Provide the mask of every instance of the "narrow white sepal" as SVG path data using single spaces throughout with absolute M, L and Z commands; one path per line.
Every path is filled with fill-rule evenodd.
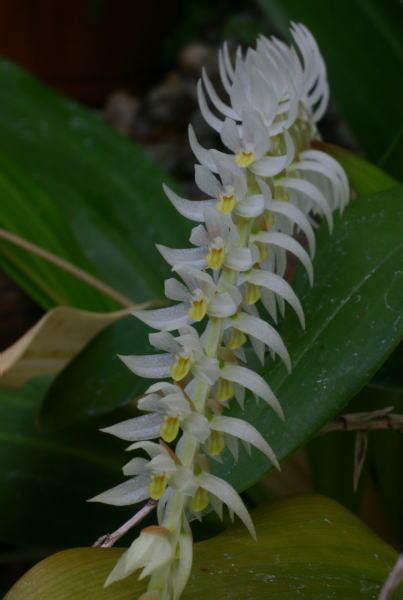
M 280 468 L 278 461 L 272 449 L 260 433 L 249 423 L 241 419 L 223 416 L 214 416 L 210 423 L 211 428 L 231 435 L 243 440 L 251 444 L 260 450 L 273 464 L 278 470 Z
M 170 368 L 175 360 L 169 354 L 161 354 L 159 355 L 127 356 L 118 355 L 122 361 L 132 372 L 141 377 L 155 379 L 161 379 L 170 376 Z
M 252 537 L 256 540 L 256 532 L 250 516 L 242 500 L 235 490 L 225 481 L 209 473 L 203 472 L 198 478 L 199 485 L 206 490 L 217 497 L 233 511 L 242 521 L 249 531 Z
M 311 286 L 313 283 L 313 266 L 308 254 L 301 245 L 292 237 L 280 232 L 271 231 L 269 232 L 262 232 L 257 234 L 252 238 L 267 244 L 277 246 L 292 253 L 301 261 L 307 272 Z
M 269 404 L 280 418 L 284 419 L 284 416 L 282 408 L 278 400 L 269 386 L 262 377 L 250 369 L 242 366 L 226 363 L 221 372 L 221 376 L 250 390 Z
M 127 441 L 142 441 L 159 437 L 159 431 L 160 427 L 163 422 L 163 417 L 158 414 L 149 414 L 126 420 L 109 427 L 101 429 L 100 431 L 110 434 Z
M 233 322 L 236 327 L 241 331 L 249 335 L 254 337 L 264 343 L 267 347 L 275 352 L 283 361 L 288 371 L 291 372 L 291 362 L 289 354 L 281 337 L 275 329 L 266 322 L 259 318 L 245 313 L 240 313 Z
M 154 329 L 166 331 L 171 331 L 176 330 L 191 322 L 188 312 L 188 307 L 184 302 L 170 307 L 153 310 L 141 310 L 133 311 L 132 314 L 140 320 Z
M 173 205 L 180 214 L 191 221 L 200 222 L 204 222 L 204 212 L 207 207 L 214 207 L 215 202 L 213 200 L 191 201 L 183 198 L 178 195 L 166 185 L 164 183 L 163 188 L 165 193 Z
M 138 503 L 149 498 L 149 493 L 147 489 L 149 478 L 147 475 L 139 475 L 120 484 L 88 500 L 88 502 L 97 502 L 119 506 L 124 506 Z
M 305 328 L 305 319 L 303 309 L 301 303 L 292 288 L 285 279 L 276 274 L 261 270 L 254 270 L 248 278 L 248 280 L 256 285 L 261 286 L 273 292 L 273 293 L 287 301 L 294 310 L 297 315 L 302 327 Z

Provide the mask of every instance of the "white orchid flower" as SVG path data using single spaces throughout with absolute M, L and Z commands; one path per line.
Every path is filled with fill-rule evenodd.
M 141 377 L 156 379 L 161 379 L 171 376 L 174 381 L 181 381 L 191 372 L 197 377 L 213 383 L 218 375 L 218 361 L 205 355 L 202 341 L 194 327 L 188 326 L 179 329 L 180 336 L 175 337 L 166 331 L 149 335 L 150 343 L 159 350 L 166 351 L 162 354 L 138 356 L 119 356 L 132 372 Z
M 91 502 L 98 502 L 121 506 L 139 503 L 149 498 L 158 499 L 162 497 L 166 490 L 169 479 L 178 471 L 178 464 L 175 460 L 173 454 L 168 451 L 167 447 L 161 445 L 154 442 L 146 441 L 139 441 L 129 446 L 128 450 L 136 450 L 140 449 L 147 453 L 150 458 L 135 457 L 123 467 L 123 473 L 131 478 L 124 482 L 90 499 Z M 107 431 L 120 438 L 118 428 L 115 432 Z
M 253 247 L 243 247 L 239 245 L 239 235 L 234 227 L 233 223 L 214 209 L 206 208 L 204 216 L 205 225 L 199 225 L 191 231 L 190 242 L 198 248 L 192 249 L 173 249 L 157 244 L 158 249 L 168 263 L 176 270 L 183 265 L 187 265 L 202 269 L 209 268 L 215 270 L 225 267 L 239 272 L 249 270 L 257 259 L 257 250 Z
M 107 579 L 105 585 L 107 586 L 114 582 L 124 578 L 139 569 L 143 569 L 139 578 L 140 580 L 169 563 L 172 559 L 174 555 L 174 549 L 171 532 L 167 529 L 159 526 L 151 526 L 142 530 L 140 535 L 122 555 Z
M 151 327 L 163 331 L 171 331 L 192 323 L 200 321 L 206 316 L 220 318 L 228 317 L 234 314 L 240 301 L 240 295 L 236 304 L 236 295 L 225 290 L 219 291 L 218 287 L 210 275 L 189 265 L 179 265 L 175 270 L 182 277 L 184 284 L 173 278 L 165 281 L 165 294 L 168 299 L 181 301 L 180 303 L 170 307 L 153 310 L 140 310 L 132 312 L 135 316 Z

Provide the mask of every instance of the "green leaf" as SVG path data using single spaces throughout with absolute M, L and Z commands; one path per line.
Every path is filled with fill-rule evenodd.
M 2 200 L 0 227 L 13 232 L 84 269 L 137 303 L 162 294 L 162 281 L 168 271 L 154 246 L 156 239 L 174 247 L 185 240 L 187 225 L 175 212 L 161 190 L 162 182 L 168 178 L 158 165 L 128 139 L 112 130 L 98 117 L 69 100 L 59 97 L 18 68 L 3 60 L 0 64 L 0 196 Z M 95 310 L 111 310 L 118 304 L 66 272 L 0 238 L 0 265 L 44 307 L 62 304 Z
M 319 496 L 307 496 L 294 498 L 261 507 L 253 512 L 259 540 L 255 543 L 239 524 L 214 538 L 196 545 L 193 571 L 188 585 L 183 595 L 183 600 L 216 598 L 234 600 L 282 599 L 287 600 L 323 600 L 334 597 L 345 600 L 368 599 L 376 600 L 380 589 L 397 557 L 397 553 L 369 530 L 355 517 L 333 501 Z M 38 564 L 19 581 L 6 596 L 5 600 L 68 600 L 75 598 L 82 600 L 132 600 L 144 591 L 145 582 L 137 582 L 134 575 L 105 589 L 103 583 L 122 551 L 116 548 L 108 549 L 78 548 L 56 554 Z M 397 592 L 392 598 L 403 598 L 402 592 Z
M 267 408 L 250 400 L 247 406 L 246 418 L 254 423 L 271 445 L 279 458 L 283 458 L 303 444 L 329 420 L 335 416 L 358 391 L 367 383 L 400 341 L 403 333 L 401 314 L 401 298 L 403 294 L 403 279 L 401 270 L 403 230 L 403 185 L 388 191 L 356 200 L 336 222 L 334 234 L 331 238 L 322 224 L 318 236 L 318 250 L 315 262 L 315 285 L 310 291 L 304 272 L 298 272 L 294 287 L 305 309 L 306 321 L 306 332 L 301 332 L 295 320 L 288 318 L 283 323 L 282 332 L 293 363 L 293 371 L 289 376 L 279 363 L 265 367 L 262 374 L 270 383 L 281 402 L 286 416 L 284 423 L 268 412 Z M 228 461 L 216 469 L 220 475 L 230 479 L 237 489 L 244 489 L 255 482 L 267 469 L 266 461 L 255 452 L 252 459 L 243 454 L 235 467 Z
M 19 392 L 0 390 L 0 477 L 2 484 L 0 498 L 0 541 L 13 544 L 56 548 L 84 544 L 89 545 L 103 533 L 113 530 L 133 512 L 129 509 L 116 509 L 85 502 L 88 498 L 120 482 L 123 445 L 96 431 L 101 424 L 93 420 L 82 427 L 77 427 L 50 435 L 39 430 L 36 417 L 45 391 L 49 384 L 47 379 L 33 381 Z
M 120 354 L 145 354 L 151 350 L 149 345 L 145 327 L 139 320 L 127 317 L 109 327 L 93 340 L 64 370 L 51 387 L 46 397 L 42 414 L 43 425 L 55 428 L 94 414 L 104 414 L 116 407 L 126 403 L 135 398 L 145 390 L 146 382 L 133 376 L 116 356 Z M 341 148 L 327 144 L 322 144 L 322 149 L 329 152 L 337 158 L 345 168 L 356 193 L 360 195 L 374 193 L 390 187 L 395 182 L 392 178 L 361 158 Z M 331 245 L 335 241 L 325 233 L 322 237 L 325 245 Z M 318 251 L 319 256 L 322 251 L 319 244 Z M 340 229 L 345 226 L 341 222 Z
M 302 331 L 293 315 L 287 315 L 280 328 L 293 361 L 293 371 L 289 376 L 279 362 L 269 364 L 262 372 L 280 400 L 286 416 L 284 424 L 263 404 L 250 399 L 247 403 L 245 417 L 259 429 L 281 459 L 303 444 L 344 406 L 369 380 L 400 340 L 403 332 L 400 317 L 400 301 L 403 292 L 400 266 L 401 262 L 403 187 L 396 188 L 354 201 L 342 218 L 337 216 L 333 235 L 322 225 L 318 233 L 318 250 L 315 262 L 315 286 L 310 290 L 305 274 L 299 271 L 294 286 L 304 306 L 307 323 L 306 333 Z M 45 418 L 51 424 L 63 422 L 62 409 L 66 407 L 68 419 L 94 412 L 102 413 L 139 393 L 140 381 L 113 358 L 118 352 L 138 351 L 142 328 L 136 320 L 129 317 L 120 323 L 113 325 L 99 335 L 57 379 L 47 398 Z M 214 469 L 239 489 L 245 489 L 254 483 L 268 468 L 267 460 L 261 454 L 253 453 L 253 458 L 243 454 L 235 467 L 229 457 Z M 81 381 L 81 409 L 71 412 L 72 390 Z M 239 411 L 233 407 L 231 414 L 238 415 Z M 120 384 L 115 385 L 115 376 Z
M 327 65 L 332 100 L 346 121 L 359 144 L 369 158 L 397 177 L 401 178 L 401 167 L 403 159 L 403 126 L 401 106 L 397 99 L 402 97 L 403 91 L 402 79 L 403 55 L 401 30 L 402 26 L 402 10 L 397 1 L 381 2 L 377 0 L 341 0 L 329 3 L 318 0 L 303 1 L 299 0 L 258 0 L 269 22 L 277 27 L 288 38 L 289 21 L 300 21 L 310 28 L 318 43 Z

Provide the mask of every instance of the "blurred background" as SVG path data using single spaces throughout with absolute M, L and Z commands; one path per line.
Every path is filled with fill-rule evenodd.
M 187 125 L 192 121 L 203 145 L 209 147 L 217 143 L 214 132 L 205 124 L 197 108 L 196 85 L 202 66 L 206 67 L 213 82 L 218 86 L 217 50 L 226 39 L 232 54 L 240 43 L 243 47 L 253 43 L 259 33 L 281 35 L 290 16 L 302 20 L 305 16 L 301 1 L 287 0 L 285 11 L 281 1 L 261 0 L 181 0 L 136 2 L 132 0 L 71 0 L 65 3 L 52 0 L 0 0 L 0 55 L 19 65 L 58 92 L 85 105 L 119 132 L 135 141 L 180 183 L 188 196 L 194 195 L 193 179 L 194 159 L 187 142 Z M 371 2 L 370 18 L 364 23 L 354 3 L 341 1 L 304 0 L 307 15 L 314 14 L 315 35 L 327 37 L 332 30 L 337 41 L 327 52 L 331 89 L 334 84 L 336 99 L 319 126 L 325 140 L 365 154 L 375 160 L 364 124 L 359 123 L 360 108 L 350 102 L 358 71 L 366 82 L 373 80 L 373 95 L 390 92 L 389 75 L 396 66 L 371 59 L 371 52 L 380 57 L 382 43 L 369 36 L 377 18 L 376 2 Z M 352 479 L 354 435 L 334 433 L 331 441 L 317 440 L 307 449 L 313 460 L 308 465 L 307 452 L 299 453 L 280 476 L 272 477 L 270 486 L 261 485 L 250 491 L 249 502 L 257 502 L 263 497 L 279 497 L 292 493 L 316 490 L 334 496 L 352 509 L 360 509 L 361 516 L 394 545 L 400 549 L 402 538 L 386 516 L 374 484 L 375 476 L 366 480 L 366 493 L 358 496 L 352 492 Z M 16 341 L 45 311 L 0 269 L 0 351 Z M 32 563 L 55 549 L 41 548 L 39 552 L 4 545 L 0 551 L 0 594 L 8 589 Z M 401 2 L 386 0 L 393 35 L 399 30 Z M 346 69 L 350 40 L 362 40 L 361 49 L 353 45 L 350 56 L 355 60 L 351 73 Z M 344 66 L 338 65 L 338 44 L 344 47 Z M 386 157 L 392 174 L 396 169 L 392 152 Z M 376 133 L 377 122 L 374 118 L 367 127 Z M 394 78 L 397 99 L 400 83 Z M 315 456 L 321 459 L 315 474 Z M 333 468 L 323 468 L 324 461 L 330 465 L 333 459 Z M 356 132 L 364 131 L 358 144 Z M 357 398 L 355 406 L 359 408 L 362 398 Z M 362 35 L 364 25 L 370 33 Z M 346 68 L 344 80 L 339 75 Z M 350 123 L 358 123 L 356 130 Z

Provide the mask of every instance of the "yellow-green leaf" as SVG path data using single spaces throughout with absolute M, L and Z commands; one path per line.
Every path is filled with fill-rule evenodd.
M 237 525 L 216 537 L 196 545 L 194 567 L 189 584 L 183 596 L 183 600 L 334 600 L 376 599 L 382 585 L 397 557 L 397 553 L 374 534 L 354 516 L 332 500 L 318 496 L 305 496 L 282 501 L 253 511 L 259 540 L 255 543 L 242 526 Z M 4 600 L 135 600 L 144 590 L 145 582 L 138 583 L 135 575 L 104 590 L 103 584 L 107 575 L 120 555 L 121 549 L 79 548 L 56 554 L 38 564 L 21 579 L 6 596 Z M 403 592 L 398 592 L 392 598 L 403 598 Z

